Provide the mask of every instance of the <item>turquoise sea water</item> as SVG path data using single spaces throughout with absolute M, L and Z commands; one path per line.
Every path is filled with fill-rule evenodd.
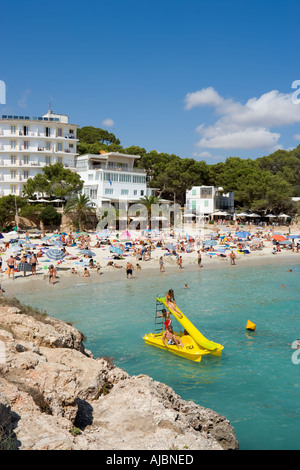
M 294 352 L 289 344 L 300 337 L 300 269 L 287 272 L 291 265 L 280 264 L 264 266 L 225 266 L 219 269 L 202 270 L 198 272 L 181 272 L 176 274 L 158 273 L 145 276 L 143 271 L 133 280 L 123 280 L 113 284 L 102 282 L 102 276 L 94 283 L 86 283 L 76 278 L 73 286 L 67 289 L 50 286 L 45 293 L 35 286 L 26 287 L 27 291 L 17 295 L 23 303 L 44 308 L 51 315 L 73 323 L 87 338 L 85 345 L 94 355 L 114 357 L 114 363 L 132 375 L 147 374 L 171 387 L 182 397 L 212 409 L 225 416 L 234 427 L 241 449 L 300 449 L 300 364 L 293 363 L 292 356 Z M 142 337 L 154 329 L 155 296 L 164 295 L 169 288 L 174 288 L 176 302 L 198 329 L 209 339 L 225 345 L 222 357 L 204 357 L 201 363 L 194 363 L 145 344 Z M 255 332 L 246 331 L 246 325 L 248 318 L 257 325 Z M 190 288 L 183 288 L 187 282 Z M 286 287 L 281 289 L 283 282 Z

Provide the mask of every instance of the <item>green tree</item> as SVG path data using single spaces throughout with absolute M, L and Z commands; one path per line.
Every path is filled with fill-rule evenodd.
M 25 195 L 31 196 L 35 193 L 39 192 L 52 196 L 64 197 L 69 196 L 81 190 L 83 186 L 83 182 L 77 172 L 74 172 L 69 169 L 64 167 L 62 163 L 57 163 L 53 165 L 45 166 L 42 173 L 38 173 L 34 178 L 29 178 L 26 185 L 24 185 L 23 191 Z
M 0 226 L 3 228 L 8 225 L 15 225 L 15 217 L 19 210 L 28 204 L 28 200 L 19 196 L 9 195 L 8 196 L 4 196 L 0 198 Z
M 77 134 L 79 141 L 78 147 L 77 147 L 79 154 L 91 153 L 92 154 L 99 154 L 100 150 L 103 150 L 107 152 L 117 152 L 123 150 L 120 144 L 120 140 L 116 138 L 114 134 L 100 128 L 96 128 L 92 126 L 85 126 L 78 129 Z
M 60 224 L 61 222 L 61 214 L 57 212 L 55 208 L 51 205 L 44 207 L 40 214 L 39 215 L 40 220 L 46 225 L 56 226 Z
M 152 195 L 148 196 L 143 196 L 138 202 L 146 207 L 148 214 L 148 224 L 149 228 L 151 224 L 151 206 L 155 204 L 159 204 L 161 201 L 161 199 L 159 197 Z
M 69 201 L 66 205 L 64 209 L 64 214 L 73 214 L 76 222 L 81 232 L 83 230 L 83 226 L 87 219 L 89 215 L 95 215 L 95 209 L 91 206 L 91 202 L 87 195 L 80 194 L 75 197 Z

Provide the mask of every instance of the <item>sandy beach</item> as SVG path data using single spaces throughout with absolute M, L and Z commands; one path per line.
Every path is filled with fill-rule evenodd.
M 180 272 L 184 273 L 196 271 L 203 269 L 217 269 L 221 268 L 236 269 L 240 266 L 255 265 L 262 265 L 274 263 L 291 263 L 291 269 L 300 259 L 300 253 L 282 246 L 280 252 L 272 253 L 274 246 L 272 240 L 269 235 L 276 231 L 265 230 L 261 233 L 262 249 L 252 249 L 250 242 L 251 238 L 243 242 L 246 254 L 238 248 L 238 240 L 230 241 L 230 247 L 223 253 L 216 251 L 219 247 L 220 242 L 224 244 L 221 238 L 217 239 L 217 245 L 210 248 L 211 251 L 201 252 L 201 269 L 198 265 L 198 253 L 199 244 L 203 245 L 203 240 L 198 239 L 195 234 L 195 241 L 191 243 L 184 238 L 183 248 L 189 244 L 190 252 L 183 251 L 178 253 L 182 258 L 182 268 L 179 268 L 176 256 L 168 253 L 164 246 L 170 243 L 175 244 L 182 239 L 165 238 L 163 247 L 156 247 L 157 239 L 153 242 L 154 247 L 149 258 L 142 260 L 140 254 L 134 253 L 133 246 L 138 247 L 142 246 L 135 237 L 131 246 L 128 243 L 129 251 L 124 251 L 120 259 L 115 259 L 116 255 L 110 251 L 111 245 L 125 249 L 125 241 L 115 242 L 115 233 L 111 237 L 112 245 L 104 244 L 100 239 L 100 248 L 94 248 L 99 238 L 94 232 L 89 234 L 89 249 L 94 253 L 93 260 L 93 269 L 88 266 L 90 259 L 81 255 L 78 246 L 65 246 L 67 254 L 62 261 L 50 261 L 45 254 L 47 249 L 38 238 L 30 237 L 30 241 L 36 248 L 32 250 L 35 254 L 43 245 L 43 255 L 38 260 L 36 275 L 15 271 L 15 279 L 9 279 L 6 271 L 7 263 L 12 247 L 2 253 L 2 260 L 1 285 L 7 295 L 13 295 L 28 288 L 28 283 L 33 283 L 43 289 L 66 288 L 79 282 L 84 283 L 111 283 L 126 279 L 126 268 L 128 262 L 132 264 L 133 270 L 133 278 L 142 278 L 155 276 L 159 280 L 160 276 L 167 276 Z M 49 285 L 49 278 L 48 269 L 51 264 L 56 266 L 57 274 L 53 285 Z M 229 256 L 232 250 L 235 254 L 235 265 L 231 265 Z M 160 257 L 163 257 L 165 272 L 160 272 Z M 29 250 L 20 249 L 18 258 Z M 252 228 L 251 233 L 252 238 L 256 236 L 257 230 Z M 57 234 L 46 234 L 53 239 L 57 239 Z M 86 266 L 90 277 L 83 276 Z M 286 234 L 286 227 L 280 232 Z M 25 239 L 25 234 L 21 236 L 21 240 Z M 49 248 L 58 249 L 55 245 Z M 116 266 L 108 266 L 111 262 Z M 209 238 L 209 231 L 205 238 Z M 72 273 L 72 269 L 76 271 L 76 274 Z M 130 275 L 127 282 L 131 281 Z M 292 233 L 296 234 L 295 228 Z M 16 260 L 17 265 L 20 260 Z

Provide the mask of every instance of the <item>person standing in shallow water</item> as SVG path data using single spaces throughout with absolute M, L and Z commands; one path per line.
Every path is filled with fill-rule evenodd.
M 132 279 L 133 277 L 133 265 L 129 262 L 127 262 L 126 270 L 126 274 L 127 280 L 129 275 L 130 275 Z
M 232 265 L 236 265 L 235 260 L 236 256 L 234 252 L 232 251 L 234 250 L 231 250 L 230 257 L 230 264 Z
M 165 270 L 163 257 L 161 256 L 159 260 L 160 270 L 160 272 L 164 272 L 167 270 Z
M 200 250 L 198 250 L 197 254 L 198 252 L 198 267 L 201 268 L 202 256 Z

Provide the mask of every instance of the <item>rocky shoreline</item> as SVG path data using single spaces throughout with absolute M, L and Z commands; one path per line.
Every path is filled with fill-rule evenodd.
M 44 315 L 28 312 L 19 305 L 15 305 L 0 305 L 0 449 L 39 450 L 217 450 L 239 449 L 234 429 L 226 418 L 191 401 L 182 400 L 171 388 L 145 375 L 130 376 L 123 370 L 115 366 L 109 358 L 96 358 L 84 348 L 82 334 L 71 325 L 60 320 Z

